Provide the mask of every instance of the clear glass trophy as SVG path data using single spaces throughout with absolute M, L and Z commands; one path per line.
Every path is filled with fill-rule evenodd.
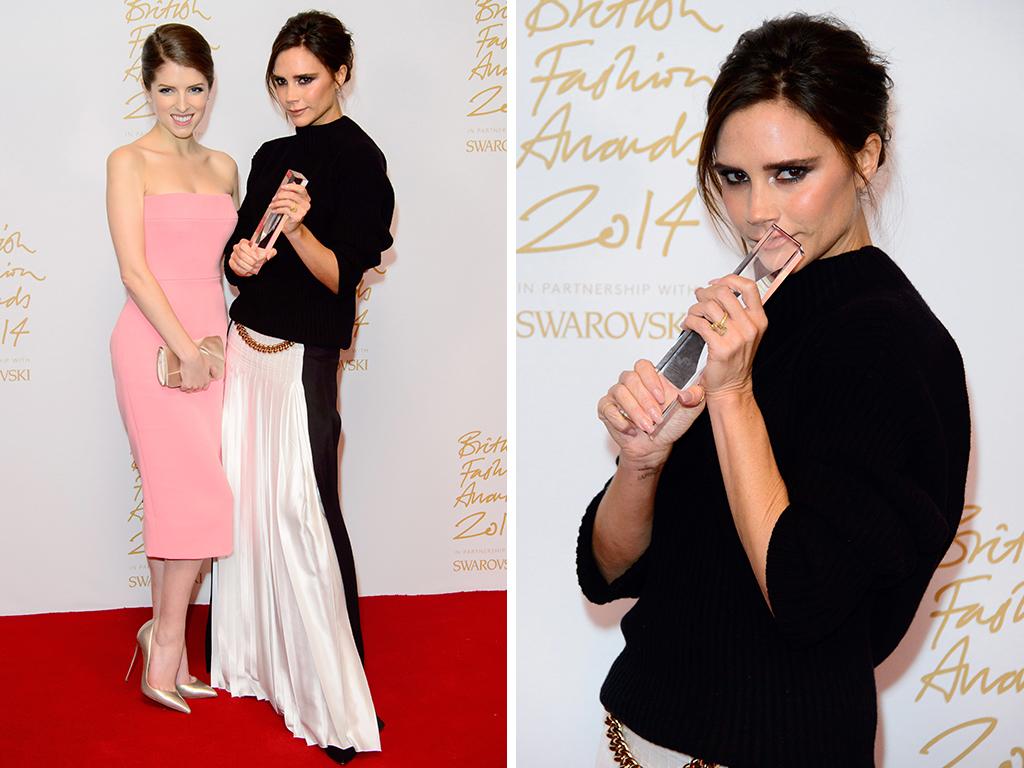
M 282 230 L 284 221 L 284 214 L 271 212 L 268 206 L 259 223 L 251 240 L 252 246 L 267 249 L 272 248 Z M 291 183 L 297 183 L 304 187 L 308 184 L 308 179 L 300 173 L 288 169 L 283 179 L 280 186 Z
M 785 278 L 798 264 L 803 255 L 803 249 L 799 242 L 775 224 L 772 226 L 740 263 L 733 273 L 754 281 L 758 288 L 762 302 L 766 301 Z M 706 364 L 707 352 L 704 338 L 691 330 L 687 329 L 682 332 L 668 352 L 657 365 L 657 370 L 679 389 L 683 390 L 697 382 Z M 678 402 L 674 398 L 664 411 L 664 415 L 668 415 Z

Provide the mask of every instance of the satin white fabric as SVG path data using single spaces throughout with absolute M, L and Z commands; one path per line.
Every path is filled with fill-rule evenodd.
M 662 747 L 642 738 L 623 724 L 622 729 L 625 742 L 633 756 L 643 768 L 681 768 L 694 759 L 690 756 Z M 602 717 L 602 736 L 600 741 L 596 763 L 596 768 L 620 768 L 609 745 L 609 741 Z
M 237 696 L 253 696 L 270 702 L 292 733 L 310 745 L 352 747 L 361 752 L 381 749 L 374 706 L 349 623 L 338 562 L 316 484 L 308 436 L 307 413 L 301 378 L 303 347 L 298 344 L 281 353 L 264 354 L 247 347 L 233 326 L 228 336 L 222 439 L 223 462 L 234 497 L 234 547 L 232 555 L 215 561 L 212 608 L 212 684 Z M 261 343 L 274 344 L 280 340 L 250 331 L 251 336 Z

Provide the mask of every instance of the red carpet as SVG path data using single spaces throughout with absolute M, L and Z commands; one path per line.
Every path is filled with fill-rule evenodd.
M 322 751 L 292 736 L 268 703 L 249 698 L 234 699 L 222 691 L 218 699 L 194 701 L 192 715 L 178 714 L 150 702 L 140 694 L 138 662 L 129 684 L 122 682 L 131 657 L 135 631 L 149 616 L 148 609 L 0 617 L 0 647 L 3 651 L 3 683 L 0 688 L 0 765 L 11 768 L 25 766 L 145 766 L 150 767 L 334 766 Z M 479 592 L 432 596 L 392 596 L 361 599 L 368 679 L 378 713 L 385 721 L 381 753 L 364 753 L 348 764 L 356 768 L 403 768 L 438 765 L 489 768 L 506 765 L 506 598 L 504 592 Z M 202 659 L 207 606 L 194 606 L 189 616 L 188 645 L 192 671 L 207 680 Z

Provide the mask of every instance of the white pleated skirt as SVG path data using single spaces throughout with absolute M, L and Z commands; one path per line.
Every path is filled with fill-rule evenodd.
M 294 736 L 305 739 L 307 744 L 370 751 L 381 749 L 376 714 L 346 609 L 344 586 L 313 469 L 302 375 L 303 347 L 299 343 L 280 353 L 268 354 L 250 349 L 232 326 L 227 342 L 227 369 L 223 418 L 223 464 L 234 495 L 234 553 L 215 562 L 212 605 L 212 684 L 237 696 L 253 696 L 270 702 Z M 249 330 L 250 335 L 261 344 L 277 344 L 280 340 Z

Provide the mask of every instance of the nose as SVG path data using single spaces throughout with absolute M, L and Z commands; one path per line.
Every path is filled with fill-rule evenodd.
M 777 221 L 779 217 L 779 211 L 777 197 L 777 192 L 769 181 L 764 179 L 751 179 L 748 202 L 747 223 L 751 226 L 759 229 L 769 226 Z
M 179 91 L 176 105 L 179 111 L 180 112 L 184 112 L 188 105 L 187 99 L 187 95 L 185 92 Z
M 284 96 L 286 104 L 291 104 L 298 101 L 298 94 L 295 84 L 290 83 L 285 86 Z

